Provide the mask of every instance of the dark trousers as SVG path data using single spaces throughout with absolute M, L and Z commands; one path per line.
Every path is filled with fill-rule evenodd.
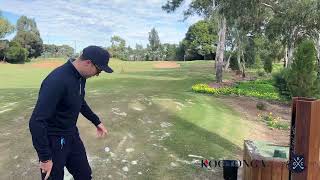
M 64 174 L 64 167 L 66 167 L 75 180 L 91 180 L 91 174 L 92 172 L 89 164 L 87 158 L 84 146 L 82 141 L 78 134 L 73 136 L 49 136 L 50 147 L 52 151 L 52 155 L 53 167 L 50 176 L 49 180 L 63 180 Z M 43 180 L 46 174 L 42 173 L 41 174 Z

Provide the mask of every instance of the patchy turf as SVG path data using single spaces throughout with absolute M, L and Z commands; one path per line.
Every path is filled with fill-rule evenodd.
M 116 72 L 112 74 L 105 74 L 88 80 L 86 95 L 87 101 L 95 112 L 100 116 L 110 132 L 107 138 L 99 139 L 95 138 L 95 128 L 84 117 L 79 116 L 78 126 L 88 154 L 89 160 L 93 170 L 94 179 L 122 179 L 126 178 L 131 179 L 222 179 L 221 169 L 206 170 L 200 167 L 200 163 L 203 158 L 213 159 L 234 158 L 241 152 L 243 140 L 247 136 L 251 126 L 239 113 L 212 96 L 196 94 L 191 91 L 191 86 L 196 83 L 205 83 L 214 80 L 213 62 L 208 61 L 186 62 L 178 62 L 181 68 L 173 69 L 155 69 L 152 62 L 125 62 L 114 60 L 110 63 Z M 39 171 L 37 167 L 37 158 L 31 142 L 28 126 L 28 122 L 37 98 L 38 89 L 41 81 L 52 68 L 41 68 L 33 66 L 31 62 L 22 69 L 20 65 L 0 64 L 0 82 L 0 115 L 0 166 L 0 173 L 4 179 L 20 179 L 22 174 L 25 179 L 39 179 Z
M 181 65 L 175 62 L 167 61 L 160 61 L 162 62 L 158 62 L 154 64 L 155 69 L 156 68 L 161 68 L 159 69 L 163 68 L 165 69 L 168 68 L 179 68 L 180 66 Z

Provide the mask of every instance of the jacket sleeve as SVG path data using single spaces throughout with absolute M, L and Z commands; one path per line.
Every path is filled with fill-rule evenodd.
M 84 98 L 81 108 L 81 110 L 80 111 L 83 116 L 89 120 L 96 126 L 100 124 L 102 122 L 99 119 L 99 118 L 91 109 L 88 105 L 86 101 L 85 100 Z
M 49 144 L 47 133 L 48 120 L 53 118 L 55 114 L 57 105 L 63 95 L 64 91 L 64 87 L 62 82 L 58 80 L 49 79 L 45 79 L 42 83 L 39 93 L 38 100 L 36 104 L 35 108 L 29 122 L 29 127 L 32 137 L 33 145 L 37 152 L 40 161 L 48 160 L 52 158 L 51 150 Z

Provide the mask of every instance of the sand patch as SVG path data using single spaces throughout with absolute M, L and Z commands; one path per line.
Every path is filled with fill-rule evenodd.
M 162 68 L 160 69 L 167 68 L 179 68 L 180 66 L 180 64 L 178 64 L 175 62 L 163 61 L 159 61 L 161 62 L 158 62 L 153 65 L 155 69 L 156 68 Z
M 146 109 L 146 107 L 144 105 L 139 102 L 133 102 L 128 104 L 129 108 L 130 108 L 137 111 L 142 111 Z
M 55 68 L 60 66 L 65 63 L 62 61 L 51 61 L 53 62 L 49 61 L 44 61 L 42 62 L 37 62 L 32 64 L 33 67 L 42 68 Z

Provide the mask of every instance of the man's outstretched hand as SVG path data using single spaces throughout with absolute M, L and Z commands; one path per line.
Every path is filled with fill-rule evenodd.
M 44 179 L 45 180 L 47 180 L 49 178 L 52 168 L 53 164 L 52 160 L 49 160 L 45 162 L 41 162 L 40 160 L 40 168 L 42 173 L 46 173 L 46 175 Z
M 104 125 L 101 123 L 97 126 L 97 137 L 102 137 L 106 136 L 108 132 Z

